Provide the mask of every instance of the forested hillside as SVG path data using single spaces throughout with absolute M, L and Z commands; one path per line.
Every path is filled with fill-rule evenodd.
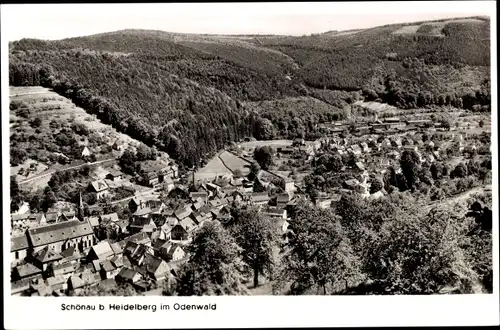
M 490 111 L 489 20 L 480 17 L 459 20 L 392 25 L 365 30 L 296 37 L 221 36 L 178 34 L 159 31 L 127 30 L 56 41 L 25 39 L 10 43 L 10 85 L 43 85 L 54 89 L 125 133 L 165 150 L 182 163 L 189 166 L 226 145 L 247 136 L 292 138 L 296 135 L 314 134 L 314 124 L 331 119 L 334 114 L 341 114 L 342 108 L 359 99 L 382 101 L 403 108 L 450 105 L 477 111 Z M 299 129 L 296 118 L 310 122 Z M 263 130 L 271 129 L 272 135 Z

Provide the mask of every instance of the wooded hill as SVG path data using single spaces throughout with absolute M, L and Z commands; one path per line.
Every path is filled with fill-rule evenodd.
M 103 120 L 135 138 L 165 150 L 182 163 L 190 166 L 228 144 L 248 136 L 270 137 L 266 130 L 276 131 L 272 136 L 289 138 L 293 135 L 314 135 L 315 123 L 333 119 L 324 112 L 341 113 L 341 108 L 360 98 L 383 101 L 403 108 L 410 108 L 434 105 L 451 105 L 476 111 L 490 111 L 490 91 L 489 64 L 490 58 L 489 19 L 479 18 L 392 25 L 357 31 L 336 32 L 300 37 L 266 36 L 219 36 L 170 33 L 161 31 L 127 30 L 55 41 L 24 39 L 10 43 L 10 85 L 41 85 L 53 88 L 90 112 L 95 113 Z M 309 115 L 303 129 L 282 129 L 298 126 L 294 118 Z

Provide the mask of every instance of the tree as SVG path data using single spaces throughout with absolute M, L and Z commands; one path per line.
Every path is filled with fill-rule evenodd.
M 405 150 L 402 154 L 400 161 L 400 165 L 404 176 L 406 179 L 407 184 L 409 189 L 413 189 L 413 187 L 417 178 L 417 174 L 419 170 L 420 162 L 420 158 L 417 153 L 413 150 Z
M 261 168 L 259 164 L 257 162 L 253 162 L 250 166 L 250 172 L 248 176 L 249 180 L 256 180 L 254 179 L 258 177 L 258 174 Z
M 268 170 L 271 165 L 273 165 L 273 149 L 269 146 L 266 146 L 262 147 L 257 147 L 254 151 L 254 158 L 261 167 L 262 169 L 267 170 Z
M 127 174 L 134 175 L 136 174 L 137 168 L 136 163 L 137 157 L 136 155 L 133 151 L 126 149 L 120 157 L 119 160 L 119 164 L 122 169 L 123 172 Z
M 465 252 L 462 248 L 466 230 L 461 211 L 440 208 L 434 209 L 428 214 L 403 212 L 404 214 L 395 214 L 385 221 L 367 257 L 367 267 L 373 279 L 379 281 L 384 288 L 385 293 L 396 294 L 426 294 L 437 293 L 444 287 L 449 285 L 456 286 L 463 292 L 470 292 L 471 284 L 476 281 L 477 275 L 472 269 L 470 262 L 462 258 Z
M 259 140 L 270 140 L 274 138 L 275 134 L 275 128 L 273 124 L 270 119 L 264 118 L 259 118 L 256 123 L 255 131 L 254 132 L 254 136 Z
M 455 178 L 465 178 L 467 175 L 467 166 L 462 162 L 458 164 L 452 172 L 450 176 L 452 179 Z
M 182 296 L 203 295 L 233 295 L 246 294 L 247 290 L 243 283 L 244 279 L 242 275 L 244 264 L 241 259 L 241 249 L 236 243 L 231 235 L 222 226 L 218 221 L 211 221 L 200 228 L 194 235 L 192 242 L 188 245 L 187 249 L 190 256 L 188 262 L 180 269 L 177 284 L 177 293 Z
M 377 179 L 373 179 L 370 186 L 370 194 L 373 194 L 379 191 L 383 188 L 383 183 L 379 180 Z
M 11 202 L 10 206 L 11 210 L 11 213 L 18 211 L 19 207 L 19 205 L 22 201 L 21 191 L 18 184 L 15 176 L 11 176 L 10 183 L 10 188 Z
M 483 119 L 482 119 L 480 120 L 479 120 L 478 124 L 480 128 L 483 128 L 485 123 Z
M 141 142 L 137 148 L 137 151 L 136 156 L 138 161 L 144 161 L 150 159 L 152 154 L 151 150 L 148 146 Z
M 329 210 L 323 210 L 311 207 L 306 204 L 298 205 L 297 213 L 289 227 L 294 233 L 290 239 L 288 246 L 288 252 L 284 257 L 283 266 L 279 273 L 276 285 L 276 289 L 283 287 L 286 283 L 291 283 L 291 294 L 302 294 L 309 290 L 322 291 L 324 295 L 338 292 L 350 284 L 356 283 L 361 277 L 360 262 L 352 250 L 351 243 L 337 217 Z
M 34 118 L 30 123 L 30 126 L 33 128 L 37 128 L 41 127 L 42 121 L 39 117 Z
M 236 178 L 241 178 L 243 175 L 241 170 L 239 169 L 235 169 L 233 172 L 233 176 Z
M 253 283 L 254 287 L 258 287 L 259 283 L 259 274 L 264 275 L 266 271 L 268 274 L 272 275 L 274 269 L 275 263 L 273 252 L 273 248 L 277 245 L 279 237 L 277 227 L 275 222 L 269 218 L 265 217 L 255 209 L 248 209 L 238 213 L 238 217 L 234 221 L 235 225 L 230 230 L 238 245 L 243 249 L 242 252 L 243 261 L 247 263 L 253 271 Z
M 256 192 L 265 192 L 266 190 L 266 189 L 258 178 L 255 178 L 253 187 L 253 191 Z

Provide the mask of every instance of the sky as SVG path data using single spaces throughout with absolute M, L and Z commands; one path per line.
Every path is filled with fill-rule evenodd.
M 18 40 L 22 38 L 59 39 L 127 29 L 150 29 L 174 32 L 220 34 L 263 34 L 304 35 L 336 30 L 360 29 L 389 24 L 446 18 L 485 15 L 492 15 L 495 8 L 493 1 L 442 1 L 440 2 L 406 2 L 342 3 L 328 2 L 310 3 L 185 3 L 143 4 L 42 4 L 2 5 L 1 10 L 2 37 L 9 41 Z

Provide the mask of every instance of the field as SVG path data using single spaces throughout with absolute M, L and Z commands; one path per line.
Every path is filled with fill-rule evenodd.
M 221 161 L 218 156 L 215 156 L 202 168 L 195 173 L 195 180 L 210 180 L 215 178 L 219 175 L 231 174 L 232 173 Z
M 106 138 L 109 142 L 113 142 L 118 139 L 123 143 L 124 147 L 129 146 L 136 146 L 139 142 L 133 139 L 129 136 L 118 132 L 112 127 L 101 122 L 81 108 L 76 106 L 68 99 L 60 96 L 50 89 L 42 87 L 14 87 L 10 86 L 10 101 L 22 101 L 28 104 L 33 112 L 29 117 L 39 117 L 42 119 L 48 119 L 55 118 L 69 121 L 72 117 L 76 123 L 84 124 L 88 129 L 99 132 L 101 136 Z
M 249 162 L 247 162 L 231 153 L 226 151 L 223 151 L 219 156 L 224 165 L 232 171 L 239 170 L 241 171 L 243 175 L 248 175 L 250 171 L 249 168 Z

